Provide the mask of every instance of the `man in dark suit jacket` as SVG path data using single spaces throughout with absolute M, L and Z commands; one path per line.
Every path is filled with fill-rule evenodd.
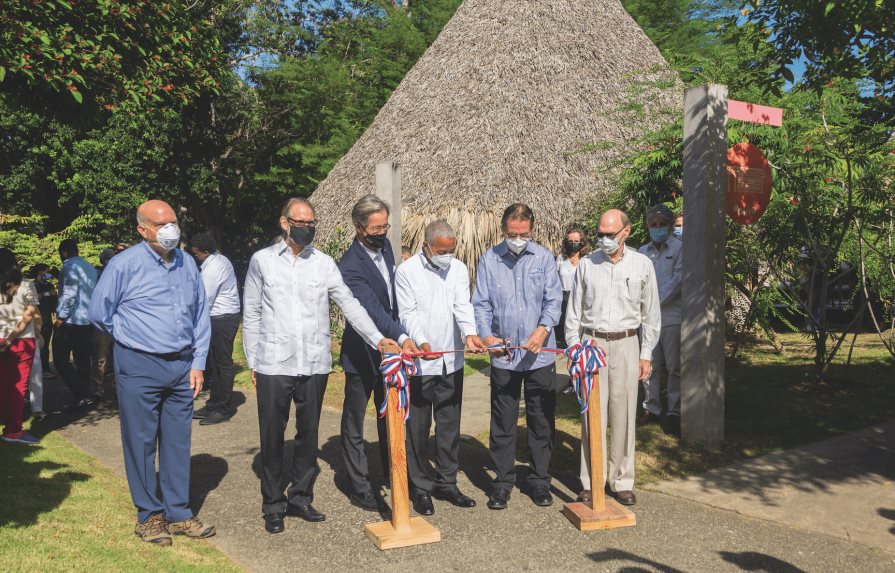
M 399 321 L 394 285 L 395 275 L 395 260 L 391 245 L 387 239 L 389 205 L 374 195 L 366 195 L 355 204 L 352 211 L 352 218 L 356 231 L 356 237 L 339 262 L 338 266 L 344 281 L 384 336 L 398 341 L 404 352 L 417 352 L 418 348 L 409 337 Z M 373 493 L 369 478 L 368 465 L 363 440 L 364 416 L 372 392 L 377 408 L 385 398 L 379 367 L 382 358 L 377 349 L 368 345 L 348 323 L 343 336 L 340 361 L 346 375 L 345 394 L 341 424 L 341 445 L 351 489 L 350 502 L 367 511 L 379 511 L 379 503 Z M 387 476 L 389 466 L 388 445 L 385 421 L 380 418 L 377 425 L 382 466 Z

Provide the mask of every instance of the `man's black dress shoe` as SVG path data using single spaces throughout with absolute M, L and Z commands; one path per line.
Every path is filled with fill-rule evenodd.
M 289 506 L 287 508 L 286 514 L 290 516 L 294 516 L 313 523 L 325 521 L 325 514 L 318 511 L 310 505 L 301 506 L 297 507 Z
M 476 501 L 460 492 L 460 490 L 455 488 L 456 489 L 437 489 L 433 490 L 433 496 L 438 499 L 447 501 L 458 507 L 465 508 L 471 508 L 476 506 Z
M 427 516 L 433 515 L 435 511 L 430 494 L 426 493 L 420 493 L 413 496 L 413 507 L 417 514 Z
M 217 411 L 209 412 L 204 418 L 201 418 L 199 424 L 202 425 L 212 425 L 221 423 L 229 421 L 231 416 L 221 413 Z
M 614 497 L 620 504 L 628 506 L 636 504 L 636 497 L 633 491 L 627 490 L 623 490 L 614 493 Z
M 494 510 L 499 510 L 506 509 L 508 504 L 508 500 L 510 496 L 510 491 L 503 489 L 498 489 L 493 491 L 489 496 L 489 499 L 487 503 L 487 508 Z
M 264 516 L 265 530 L 270 533 L 279 533 L 284 531 L 284 513 L 273 513 L 271 514 L 265 514 Z
M 207 407 L 203 407 L 198 409 L 194 409 L 192 416 L 193 419 L 197 419 L 201 420 L 208 416 L 209 414 Z
M 351 494 L 350 499 L 350 503 L 366 511 L 377 512 L 379 511 L 379 504 L 376 498 L 371 491 L 361 495 L 357 494 Z
M 541 486 L 534 489 L 531 493 L 531 500 L 537 505 L 543 507 L 551 506 L 553 503 L 553 498 L 549 491 L 549 488 L 545 486 Z

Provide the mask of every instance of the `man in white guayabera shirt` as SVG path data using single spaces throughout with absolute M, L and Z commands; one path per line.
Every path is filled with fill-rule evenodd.
M 463 385 L 464 359 L 462 353 L 448 353 L 417 362 L 419 375 L 411 379 L 411 400 L 407 434 L 407 450 L 408 474 L 415 511 L 422 515 L 433 515 L 434 509 L 431 497 L 444 499 L 459 507 L 470 508 L 476 505 L 474 500 L 459 491 L 456 480 L 459 465 L 460 423 Z M 395 284 L 400 321 L 422 352 L 468 348 L 483 353 L 487 347 L 477 333 L 470 297 L 469 278 L 467 266 L 454 257 L 457 241 L 454 229 L 443 219 L 428 224 L 424 232 L 424 243 L 420 252 L 410 258 L 397 269 Z M 434 412 L 435 424 L 435 469 L 430 465 L 428 453 L 429 435 Z
M 312 205 L 304 198 L 291 198 L 286 202 L 279 220 L 284 239 L 255 253 L 250 262 L 244 290 L 243 341 L 248 366 L 257 389 L 262 461 L 261 487 L 265 528 L 270 534 L 284 531 L 284 514 L 294 515 L 310 522 L 324 521 L 325 516 L 313 507 L 313 485 L 320 470 L 317 464 L 319 420 L 324 393 L 331 368 L 329 303 L 330 297 L 340 306 L 348 321 L 365 340 L 382 351 L 401 352 L 395 342 L 383 337 L 359 302 L 352 296 L 332 258 L 312 246 L 317 223 Z M 292 402 L 296 403 L 296 433 L 293 446 L 291 481 L 285 494 L 283 490 L 284 436 Z
M 633 505 L 637 502 L 634 492 L 635 421 L 639 380 L 646 380 L 650 376 L 652 351 L 658 340 L 661 324 L 660 306 L 654 266 L 649 258 L 624 244 L 631 231 L 630 222 L 625 213 L 612 208 L 601 216 L 598 229 L 599 249 L 589 254 L 579 263 L 567 313 L 566 326 L 567 341 L 570 346 L 592 338 L 606 351 L 608 366 L 600 371 L 600 389 L 604 464 L 609 493 L 622 504 Z M 582 418 L 581 479 L 584 490 L 579 499 L 586 502 L 591 500 L 589 441 L 585 414 Z M 607 464 L 606 429 L 608 423 L 613 429 Z

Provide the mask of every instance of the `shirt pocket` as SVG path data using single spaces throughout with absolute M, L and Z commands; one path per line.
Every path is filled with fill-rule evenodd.
M 639 305 L 641 298 L 643 285 L 640 277 L 629 277 L 625 279 L 626 283 L 624 287 L 626 297 L 633 305 Z
M 280 363 L 288 360 L 296 354 L 295 341 L 292 337 L 286 335 L 262 334 L 261 339 L 261 354 L 266 362 L 271 363 Z

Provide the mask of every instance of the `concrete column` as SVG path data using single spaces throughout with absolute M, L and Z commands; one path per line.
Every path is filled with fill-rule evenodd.
M 725 195 L 727 186 L 726 161 L 727 139 L 727 87 L 722 85 L 708 84 L 686 90 L 684 98 L 684 129 L 683 174 L 685 232 L 683 236 L 683 271 L 682 292 L 683 298 L 681 386 L 681 427 L 683 439 L 711 447 L 719 446 L 723 442 L 724 430 L 725 224 Z
M 402 209 L 400 166 L 393 162 L 377 162 L 376 167 L 376 195 L 390 205 L 390 228 L 388 238 L 394 251 L 396 262 L 400 263 L 402 240 L 401 207 Z

